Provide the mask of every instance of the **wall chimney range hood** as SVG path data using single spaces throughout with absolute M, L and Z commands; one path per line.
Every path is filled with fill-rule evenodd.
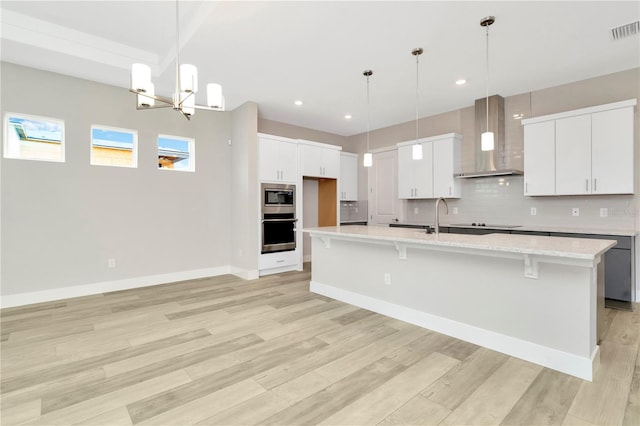
M 509 168 L 507 154 L 505 147 L 505 130 L 504 107 L 504 98 L 499 95 L 494 95 L 489 97 L 489 128 L 494 134 L 494 149 L 491 151 L 481 151 L 481 134 L 486 131 L 486 98 L 477 99 L 475 102 L 475 139 L 474 143 L 475 161 L 475 171 L 461 173 L 454 176 L 457 178 L 477 178 L 499 176 L 523 175 L 523 171 Z

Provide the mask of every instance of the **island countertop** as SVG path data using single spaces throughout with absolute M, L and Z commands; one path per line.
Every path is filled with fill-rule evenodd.
M 307 228 L 302 230 L 312 235 L 323 236 L 327 238 L 354 239 L 425 246 L 423 248 L 455 248 L 488 251 L 497 253 L 511 253 L 586 260 L 595 260 L 612 247 L 616 245 L 616 241 L 612 240 L 538 236 L 503 234 L 494 234 L 478 235 L 442 233 L 438 234 L 426 234 L 423 230 L 407 228 L 396 228 L 373 226 L 362 226 L 355 225 L 346 227 L 331 227 Z

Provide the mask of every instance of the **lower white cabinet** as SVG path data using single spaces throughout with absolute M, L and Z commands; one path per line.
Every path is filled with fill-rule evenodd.
M 266 270 L 274 270 L 274 272 L 280 272 L 280 268 L 290 267 L 297 265 L 298 256 L 297 255 L 297 250 L 290 250 L 290 251 L 262 254 L 259 257 L 259 269 L 261 273 Z
M 634 120 L 633 111 L 637 101 L 634 99 L 620 102 L 524 120 L 524 147 L 525 183 L 524 194 L 528 196 L 545 195 L 586 195 L 609 194 L 632 194 L 634 190 Z

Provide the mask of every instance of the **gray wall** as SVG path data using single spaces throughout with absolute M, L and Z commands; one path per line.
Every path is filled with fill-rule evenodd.
M 227 142 L 231 137 L 231 113 L 197 112 L 190 122 L 171 109 L 136 112 L 134 96 L 124 89 L 6 63 L 1 63 L 1 106 L 3 118 L 6 112 L 24 113 L 64 119 L 66 135 L 66 161 L 61 163 L 8 159 L 2 158 L 1 176 L 2 212 L 1 218 L 2 272 L 2 295 L 7 295 L 229 265 L 231 241 L 229 204 L 231 153 Z M 99 124 L 138 130 L 138 169 L 89 165 L 91 124 Z M 157 169 L 157 133 L 195 137 L 195 173 L 173 172 Z M 116 258 L 116 268 L 107 268 L 107 258 Z
M 232 152 L 231 179 L 233 186 L 231 193 L 231 229 L 232 241 L 231 266 L 240 269 L 239 273 L 247 279 L 246 271 L 254 271 L 257 278 L 259 248 L 258 239 L 259 201 L 260 197 L 258 187 L 257 140 L 257 104 L 249 101 L 232 112 L 232 131 L 231 148 Z

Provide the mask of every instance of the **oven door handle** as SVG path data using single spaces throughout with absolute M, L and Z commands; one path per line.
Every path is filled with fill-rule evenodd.
M 297 222 L 298 219 L 264 219 L 263 218 L 262 223 L 269 222 Z

